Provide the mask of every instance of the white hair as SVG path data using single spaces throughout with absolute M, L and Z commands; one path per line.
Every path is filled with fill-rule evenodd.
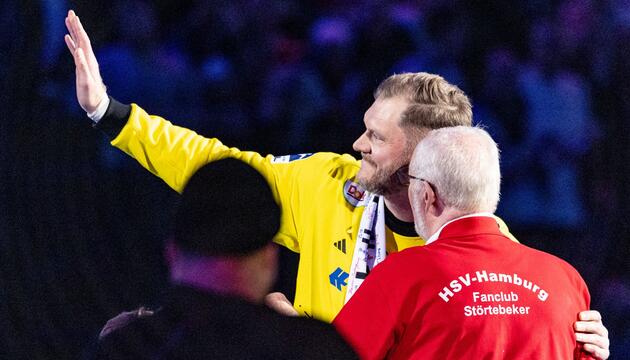
M 500 193 L 500 180 L 499 151 L 497 145 L 486 131 L 479 127 L 457 126 L 432 130 L 427 135 L 416 147 L 409 167 L 409 174 L 424 179 L 434 186 L 437 196 L 448 206 L 468 213 L 481 212 L 494 212 L 499 201 Z

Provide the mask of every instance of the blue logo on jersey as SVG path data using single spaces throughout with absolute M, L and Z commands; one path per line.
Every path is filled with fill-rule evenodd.
M 343 286 L 347 286 L 347 282 L 346 281 L 349 276 L 349 274 L 341 269 L 339 266 L 334 272 L 329 275 L 329 279 L 331 284 L 341 291 L 341 287 Z
M 304 153 L 302 154 L 286 155 L 282 156 L 274 157 L 273 156 L 272 163 L 285 163 L 292 162 L 292 161 L 305 159 L 313 155 L 313 153 Z

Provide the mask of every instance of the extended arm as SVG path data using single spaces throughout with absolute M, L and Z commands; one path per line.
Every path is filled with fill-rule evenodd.
M 264 156 L 252 151 L 244 151 L 226 146 L 216 138 L 207 138 L 185 128 L 177 126 L 159 116 L 151 115 L 135 104 L 128 105 L 122 104 L 107 96 L 98 68 L 98 64 L 86 33 L 74 12 L 70 11 L 65 21 L 70 34 L 65 39 L 76 65 L 77 98 L 81 106 L 89 113 L 102 108 L 103 101 L 109 103 L 103 116 L 96 125 L 110 136 L 111 144 L 131 156 L 149 171 L 159 177 L 175 190 L 180 192 L 197 169 L 210 162 L 228 157 L 239 159 L 256 169 L 267 181 L 282 210 L 281 228 L 274 241 L 296 252 L 300 251 L 296 221 L 302 218 L 303 212 L 308 211 L 310 203 L 303 200 L 312 197 L 321 186 L 322 175 L 342 169 L 352 173 L 359 163 L 352 157 L 328 153 L 275 157 L 270 155 Z

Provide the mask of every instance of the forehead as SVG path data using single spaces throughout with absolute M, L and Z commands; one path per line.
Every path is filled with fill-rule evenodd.
M 399 121 L 403 112 L 407 109 L 409 102 L 401 97 L 396 97 L 384 98 L 381 96 L 374 101 L 374 102 L 366 112 L 364 118 L 365 125 L 367 129 L 386 131 L 392 128 L 399 128 Z

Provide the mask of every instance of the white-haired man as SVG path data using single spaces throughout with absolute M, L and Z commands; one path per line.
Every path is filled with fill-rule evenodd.
M 512 241 L 501 232 L 494 214 L 499 200 L 500 180 L 499 153 L 496 145 L 486 131 L 473 127 L 451 127 L 431 131 L 416 147 L 409 168 L 409 194 L 417 232 L 428 241 L 425 246 L 410 249 L 391 255 L 375 269 L 359 290 L 340 312 L 334 323 L 363 359 L 534 359 L 590 358 L 577 341 L 572 326 L 580 310 L 588 308 L 590 299 L 586 285 L 575 269 L 561 259 Z

